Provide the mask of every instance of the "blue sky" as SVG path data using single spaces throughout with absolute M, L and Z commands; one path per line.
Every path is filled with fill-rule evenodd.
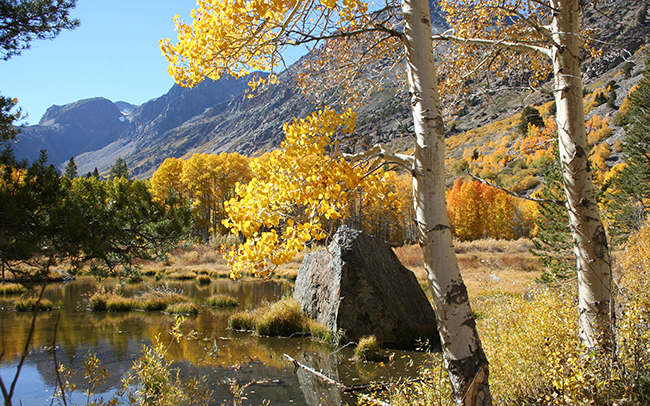
M 114 101 L 120 100 L 139 105 L 166 92 L 174 84 L 167 72 L 167 64 L 158 47 L 158 41 L 162 38 L 176 38 L 173 20 L 175 13 L 189 21 L 190 10 L 196 7 L 196 0 L 78 0 L 72 15 L 81 20 L 81 25 L 75 30 L 63 32 L 52 41 L 32 41 L 32 48 L 7 61 L 0 61 L 0 93 L 5 96 L 18 98 L 20 107 L 30 115 L 27 119 L 28 124 L 37 124 L 48 107 L 54 104 L 61 105 L 91 97 L 104 97 Z

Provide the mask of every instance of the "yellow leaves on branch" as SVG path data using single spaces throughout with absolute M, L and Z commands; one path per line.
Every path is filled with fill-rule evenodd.
M 358 15 L 367 12 L 367 4 L 358 0 L 310 0 L 306 1 L 290 0 L 247 0 L 243 1 L 223 0 L 198 0 L 197 8 L 191 11 L 192 23 L 188 24 L 177 16 L 174 18 L 178 35 L 178 43 L 174 44 L 168 39 L 160 40 L 160 48 L 170 64 L 168 70 L 177 83 L 183 86 L 193 86 L 206 78 L 216 80 L 225 74 L 240 77 L 246 76 L 252 71 L 271 71 L 282 62 L 281 50 L 306 35 L 317 36 L 324 32 L 348 23 Z
M 285 138 L 280 149 L 255 159 L 250 164 L 256 176 L 247 184 L 239 184 L 236 188 L 236 197 L 225 203 L 229 219 L 223 222 L 233 233 L 244 235 L 246 242 L 228 251 L 227 258 L 232 269 L 231 276 L 237 278 L 248 272 L 265 277 L 276 267 L 291 260 L 309 241 L 325 239 L 328 235 L 327 224 L 349 216 L 351 192 L 360 193 L 361 199 L 368 204 L 374 201 L 388 198 L 383 173 L 379 171 L 368 174 L 363 166 L 352 164 L 339 156 L 336 145 L 336 134 L 353 134 L 355 114 L 349 110 L 341 114 L 328 107 L 303 119 L 293 121 L 284 125 Z

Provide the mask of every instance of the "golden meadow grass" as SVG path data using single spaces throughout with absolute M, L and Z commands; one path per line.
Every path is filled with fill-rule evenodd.
M 236 330 L 240 330 L 255 331 L 257 334 L 265 336 L 280 336 L 285 337 L 297 334 L 310 334 L 320 338 L 329 339 L 330 335 L 326 333 L 325 328 L 307 317 L 302 311 L 297 301 L 291 297 L 287 296 L 276 302 L 259 307 L 253 310 L 236 312 L 229 318 L 228 323 L 229 328 Z
M 215 307 L 235 307 L 239 305 L 238 299 L 231 295 L 225 294 L 215 294 L 205 299 L 205 303 L 210 306 Z
M 101 311 L 118 312 L 134 310 L 155 311 L 162 311 L 166 310 L 168 306 L 183 302 L 191 302 L 187 296 L 169 289 L 157 288 L 141 292 L 132 297 L 125 297 L 114 291 L 108 293 L 102 289 L 98 290 L 87 298 L 85 307 L 91 311 Z

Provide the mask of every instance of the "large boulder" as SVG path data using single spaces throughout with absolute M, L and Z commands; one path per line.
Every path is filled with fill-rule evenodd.
M 374 335 L 383 346 L 391 348 L 413 349 L 420 342 L 428 341 L 432 349 L 440 348 L 435 313 L 413 273 L 402 265 L 388 244 L 344 225 L 337 232 L 328 248 L 306 255 L 299 270 L 295 286 L 294 296 L 307 314 L 334 332 L 342 330 L 347 338 L 357 341 L 363 336 Z

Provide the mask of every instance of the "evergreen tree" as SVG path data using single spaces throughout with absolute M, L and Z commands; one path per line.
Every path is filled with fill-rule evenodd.
M 623 142 L 623 150 L 625 162 L 621 169 L 616 171 L 614 176 L 604 184 L 605 195 L 609 203 L 609 216 L 612 224 L 611 232 L 620 241 L 624 241 L 632 233 L 638 230 L 647 222 L 650 211 L 650 59 L 646 64 L 643 78 L 634 92 L 629 96 L 630 108 L 625 117 L 626 127 L 626 136 Z
M 540 128 L 544 127 L 544 121 L 537 109 L 531 106 L 526 106 L 522 112 L 521 120 L 518 127 L 522 134 L 527 134 L 529 124 L 534 125 Z
M 78 169 L 73 157 L 71 157 L 65 169 L 64 174 L 67 178 L 72 179 L 76 178 L 78 175 Z
M 553 147 L 556 159 L 550 162 L 542 169 L 544 174 L 544 184 L 535 197 L 548 200 L 548 203 L 542 203 L 538 204 L 539 216 L 535 221 L 538 227 L 538 234 L 533 240 L 534 247 L 531 251 L 540 261 L 544 266 L 545 270 L 539 279 L 540 282 L 551 283 L 577 276 L 571 260 L 573 255 L 572 250 L 573 245 L 566 209 L 560 202 L 564 199 L 564 191 L 557 147 Z
M 24 50 L 29 49 L 30 43 L 34 40 L 51 39 L 57 36 L 63 29 L 73 29 L 79 25 L 79 20 L 69 18 L 69 13 L 76 5 L 76 0 L 1 0 L 0 5 L 0 60 L 7 60 L 14 56 L 19 55 Z M 17 99 L 0 95 L 0 141 L 5 141 L 15 138 L 19 131 L 14 122 L 24 117 L 20 109 L 11 112 L 17 103 Z
M 115 163 L 111 168 L 109 174 L 109 179 L 123 178 L 127 179 L 129 178 L 128 167 L 125 161 L 119 156 Z
M 19 129 L 14 124 L 14 122 L 24 117 L 20 109 L 13 112 L 12 111 L 17 103 L 17 99 L 13 99 L 6 97 L 0 95 L 0 141 L 7 141 L 13 139 L 19 133 Z

